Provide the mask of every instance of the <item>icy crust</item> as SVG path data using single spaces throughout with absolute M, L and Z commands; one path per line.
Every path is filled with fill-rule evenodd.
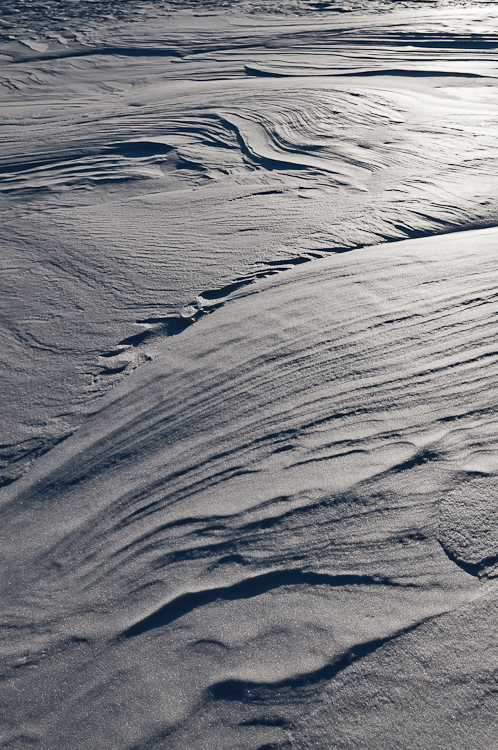
M 457 746 L 478 750 L 492 735 L 496 713 L 495 665 L 496 583 L 482 583 L 473 568 L 498 553 L 490 522 L 497 474 L 495 412 L 498 390 L 496 259 L 497 229 L 384 245 L 316 261 L 239 290 L 227 304 L 158 346 L 157 356 L 116 387 L 76 433 L 40 459 L 28 474 L 3 491 L 1 534 L 5 576 L 5 746 L 149 748 L 379 747 L 435 748 Z

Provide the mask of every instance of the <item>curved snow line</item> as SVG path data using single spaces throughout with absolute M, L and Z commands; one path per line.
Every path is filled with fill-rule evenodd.
M 219 287 L 203 290 L 193 301 L 177 314 L 164 317 L 154 317 L 135 321 L 137 325 L 146 326 L 141 331 L 120 341 L 110 350 L 99 355 L 103 359 L 107 360 L 125 354 L 130 347 L 137 348 L 144 344 L 149 344 L 160 336 L 170 337 L 179 335 L 206 315 L 221 307 L 237 292 L 243 288 L 252 285 L 273 275 L 289 271 L 297 266 L 335 254 L 340 254 L 362 249 L 371 245 L 359 244 L 353 247 L 316 248 L 316 251 L 307 250 L 301 255 L 275 260 L 265 261 L 258 270 L 253 273 L 238 277 L 234 281 Z M 484 228 L 491 229 L 496 225 L 485 222 L 480 227 L 446 227 L 440 232 L 425 232 L 421 230 L 405 231 L 406 239 L 421 239 L 453 234 Z M 116 368 L 104 363 L 100 375 L 114 375 L 124 371 L 131 362 L 131 360 Z M 398 237 L 384 237 L 381 245 L 400 241 Z M 137 361 L 134 366 L 142 364 Z
M 399 629 L 387 636 L 362 643 L 355 644 L 352 648 L 348 649 L 331 662 L 318 669 L 308 673 L 304 673 L 272 683 L 268 682 L 256 682 L 232 679 L 222 681 L 214 685 L 209 689 L 210 697 L 215 700 L 223 700 L 247 702 L 266 701 L 269 691 L 290 690 L 301 689 L 334 679 L 341 672 L 359 660 L 370 655 L 388 643 L 414 631 L 426 623 L 441 617 L 447 612 L 442 612 L 422 619 L 406 627 Z
M 99 46 L 90 48 L 67 50 L 51 50 L 38 55 L 29 57 L 29 61 L 33 62 L 82 57 L 89 57 L 99 55 L 154 56 L 158 56 L 179 58 L 183 58 L 183 53 L 177 49 L 156 47 L 151 47 Z M 23 57 L 13 62 L 25 62 Z
M 136 636 L 153 629 L 165 626 L 194 610 L 219 600 L 230 600 L 250 598 L 266 593 L 282 586 L 297 585 L 326 585 L 331 586 L 374 585 L 398 587 L 416 587 L 416 584 L 403 584 L 387 578 L 379 578 L 367 575 L 334 575 L 291 569 L 292 570 L 273 571 L 257 576 L 253 576 L 226 587 L 221 587 L 183 594 L 177 597 L 146 617 L 140 620 L 122 633 L 122 637 L 128 638 Z
M 363 77 L 380 76 L 413 77 L 425 77 L 436 78 L 440 77 L 463 78 L 486 78 L 491 76 L 482 74 L 447 70 L 421 70 L 414 68 L 388 68 L 378 69 L 372 68 L 356 70 L 343 70 L 331 67 L 322 69 L 304 67 L 293 70 L 289 67 L 280 68 L 253 64 L 246 64 L 244 67 L 245 75 L 259 77 L 284 78 L 315 77 Z

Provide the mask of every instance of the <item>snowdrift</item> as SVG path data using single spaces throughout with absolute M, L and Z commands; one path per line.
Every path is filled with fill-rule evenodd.
M 495 414 L 498 393 L 496 229 L 383 245 L 316 261 L 238 291 L 227 304 L 172 339 L 164 338 L 156 357 L 118 385 L 76 433 L 39 460 L 30 472 L 4 491 L 2 549 L 7 558 L 4 609 L 10 631 L 6 699 L 12 723 L 10 746 L 147 748 L 378 747 L 476 747 L 491 743 L 495 725 L 496 517 L 497 472 Z
M 497 191 L 498 33 L 496 5 L 442 5 L 345 0 L 341 3 L 255 0 L 143 2 L 5 3 L 0 28 L 0 260 L 2 384 L 0 458 L 2 697 L 0 746 L 9 750 L 360 750 L 479 750 L 498 747 L 497 696 L 498 459 L 496 422 L 498 370 Z

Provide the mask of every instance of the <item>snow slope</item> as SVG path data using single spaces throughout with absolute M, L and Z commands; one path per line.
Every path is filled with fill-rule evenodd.
M 0 148 L 2 403 L 0 526 L 2 569 L 2 748 L 150 750 L 475 749 L 498 745 L 496 614 L 498 565 L 496 413 L 497 391 L 497 26 L 495 5 L 415 8 L 368 5 L 351 13 L 310 12 L 298 1 L 269 16 L 249 2 L 226 13 L 210 5 L 193 9 L 134 4 L 132 11 L 82 2 L 64 17 L 47 2 L 52 20 L 41 23 L 31 8 L 17 15 L 8 3 L 0 41 L 2 125 Z
M 2 541 L 5 559 L 9 678 L 5 695 L 10 714 L 6 746 L 147 748 L 366 747 L 483 747 L 496 735 L 496 509 L 497 296 L 495 255 L 498 232 L 492 229 L 379 246 L 320 260 L 241 291 L 225 306 L 159 347 L 157 357 L 112 391 L 101 408 L 71 437 L 36 462 L 30 473 L 4 490 Z
M 1 66 L 2 139 L 0 145 L 0 191 L 3 313 L 1 330 L 5 396 L 1 456 L 3 484 L 21 475 L 36 457 L 71 432 L 104 391 L 154 352 L 139 344 L 148 330 L 163 333 L 173 315 L 191 316 L 195 298 L 246 277 L 277 270 L 290 261 L 393 239 L 496 224 L 497 130 L 496 7 L 402 9 L 386 12 L 265 16 L 191 11 L 139 15 L 135 20 L 87 18 L 88 6 L 75 6 L 67 18 L 36 25 L 30 15 L 5 16 Z

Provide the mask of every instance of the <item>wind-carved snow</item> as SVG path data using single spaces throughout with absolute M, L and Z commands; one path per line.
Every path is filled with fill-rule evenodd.
M 12 691 L 25 682 L 27 652 L 42 681 L 60 675 L 33 705 L 30 722 L 47 725 L 59 684 L 73 677 L 74 658 L 82 670 L 66 697 L 57 699 L 57 742 L 49 729 L 51 747 L 88 743 L 97 729 L 104 744 L 181 747 L 256 747 L 272 741 L 305 748 L 311 736 L 324 730 L 322 692 L 356 674 L 373 689 L 399 646 L 410 671 L 433 640 L 434 627 L 445 633 L 462 627 L 464 640 L 475 629 L 471 615 L 494 602 L 495 588 L 489 589 L 483 603 L 478 580 L 455 563 L 446 548 L 471 512 L 489 514 L 484 487 L 491 487 L 497 470 L 493 404 L 496 398 L 496 229 L 376 247 L 317 261 L 237 291 L 231 301 L 178 336 L 158 344 L 157 357 L 112 391 L 100 409 L 70 438 L 37 462 L 36 469 L 4 491 L 2 546 L 7 560 L 6 614 L 11 625 L 10 654 Z M 418 680 L 404 686 L 411 722 L 427 710 Z M 486 681 L 493 665 L 478 652 L 465 674 L 478 685 Z M 488 531 L 467 523 L 475 556 L 494 548 Z M 447 723 L 457 692 L 431 706 L 432 722 Z M 453 669 L 450 657 L 436 671 L 435 681 L 447 680 Z M 104 722 L 109 707 L 125 700 L 126 713 Z M 459 499 L 469 483 L 477 487 L 472 508 Z M 471 710 L 471 722 L 484 722 L 482 703 Z M 420 734 L 426 747 L 437 747 L 425 730 Z M 372 661 L 377 665 L 371 674 L 361 665 Z M 358 730 L 342 730 L 345 743 Z M 74 691 L 84 690 L 86 698 L 78 702 Z
M 18 49 L 16 61 L 2 67 L 5 95 L 1 190 L 4 246 L 4 284 L 9 301 L 5 318 L 5 360 L 14 377 L 6 379 L 7 407 L 4 424 L 4 482 L 12 481 L 32 460 L 34 442 L 38 453 L 71 432 L 97 397 L 125 373 L 154 355 L 150 348 L 107 360 L 120 341 L 142 333 L 137 321 L 176 318 L 204 291 L 272 271 L 271 263 L 347 249 L 375 242 L 495 223 L 496 169 L 495 127 L 497 106 L 490 49 L 464 39 L 456 50 L 447 39 L 436 56 L 465 74 L 469 64 L 461 49 L 472 49 L 475 80 L 437 76 L 425 59 L 412 63 L 433 77 L 385 76 L 381 78 L 338 75 L 330 45 L 352 45 L 363 17 L 343 33 L 336 22 L 257 27 L 233 20 L 213 39 L 212 21 L 196 19 L 187 41 L 177 19 L 165 28 L 165 57 L 140 48 L 140 39 L 127 39 L 110 54 L 90 40 L 71 57 L 71 47 L 52 46 L 44 58 L 24 59 Z M 304 41 L 309 54 L 329 55 L 333 77 L 248 77 L 244 65 L 251 56 L 302 58 Z M 363 30 L 381 61 L 388 30 L 377 21 Z M 26 416 L 19 417 L 15 395 L 20 387 L 26 395 Z M 55 82 L 67 92 L 63 101 L 53 96 Z M 450 15 L 448 24 L 469 24 Z M 137 34 L 151 33 L 137 25 Z
M 496 480 L 497 284 L 496 14 L 493 7 L 409 9 L 372 13 L 267 16 L 173 12 L 150 21 L 152 10 L 98 24 L 85 4 L 85 23 L 37 27 L 24 15 L 2 40 L 2 145 L 0 150 L 2 233 L 3 472 L 2 506 L 4 706 L 2 743 L 7 748 L 249 749 L 493 747 L 496 743 Z

